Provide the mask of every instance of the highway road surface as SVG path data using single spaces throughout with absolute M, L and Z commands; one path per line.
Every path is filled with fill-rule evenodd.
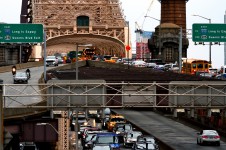
M 205 146 L 201 146 L 196 144 L 196 139 L 197 133 L 198 131 L 189 127 L 185 125 L 163 116 L 151 111 L 137 111 L 122 109 L 116 109 L 118 110 L 113 110 L 117 113 L 124 115 L 126 119 L 140 128 L 141 128 L 150 134 L 161 140 L 163 142 L 172 147 L 173 149 L 178 150 L 226 150 L 226 143 L 222 141 L 221 142 L 221 146 L 213 146 L 209 145 Z

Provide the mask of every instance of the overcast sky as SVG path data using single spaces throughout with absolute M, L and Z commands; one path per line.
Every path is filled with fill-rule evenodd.
M 146 31 L 154 31 L 159 22 L 153 19 L 149 18 L 144 19 L 144 15 L 148 15 L 157 19 L 160 19 L 160 4 L 158 0 L 154 0 L 148 12 L 148 9 L 152 1 L 152 0 L 121 0 L 122 4 L 122 7 L 124 11 L 124 15 L 126 16 L 126 20 L 130 22 L 130 26 L 132 37 L 132 43 L 134 43 L 132 47 L 135 47 L 135 22 L 137 22 L 141 28 Z M 192 29 L 192 23 L 209 23 L 209 21 L 205 19 L 197 17 L 191 15 L 196 14 L 208 18 L 210 18 L 212 23 L 224 23 L 224 17 L 226 9 L 226 0 L 189 0 L 186 5 L 187 7 L 186 14 L 187 12 L 187 29 Z M 19 23 L 21 7 L 22 0 L 0 0 L 0 22 L 13 23 Z M 188 58 L 196 58 L 209 60 L 209 45 L 202 46 L 204 45 L 197 45 L 196 47 L 190 38 L 189 43 L 188 54 Z M 212 45 L 212 60 L 213 66 L 218 68 L 224 64 L 224 45 Z

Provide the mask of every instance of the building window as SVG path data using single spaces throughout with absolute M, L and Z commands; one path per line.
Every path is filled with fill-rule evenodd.
M 85 16 L 81 16 L 77 17 L 77 26 L 89 26 L 89 17 Z
M 172 47 L 168 47 L 168 49 L 167 47 L 165 51 L 166 53 L 166 59 L 165 57 L 166 61 L 172 61 L 173 59 L 173 51 Z

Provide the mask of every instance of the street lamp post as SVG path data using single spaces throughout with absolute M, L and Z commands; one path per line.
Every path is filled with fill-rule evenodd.
M 44 126 L 48 125 L 52 127 L 57 134 L 59 135 L 59 132 L 57 130 L 52 124 L 48 123 L 37 123 L 36 125 L 40 126 Z
M 128 30 L 127 28 L 128 32 L 127 31 L 128 34 L 127 40 L 127 44 L 129 47 L 130 42 L 129 44 L 129 21 L 127 21 Z M 130 49 L 128 46 L 127 54 L 127 57 L 128 61 L 127 59 L 128 66 L 128 70 L 129 68 L 129 49 Z
M 157 19 L 153 17 L 149 16 L 148 16 L 147 15 L 143 17 L 148 17 L 158 21 L 159 21 L 159 35 L 158 33 L 159 38 L 158 36 L 159 42 L 159 57 L 161 54 L 161 20 Z
M 79 49 L 78 51 L 79 47 L 90 47 L 94 45 L 90 44 L 86 44 L 82 45 L 83 44 L 76 43 L 76 81 L 78 81 L 78 55 Z
M 210 41 L 209 44 L 209 63 L 212 64 L 211 55 L 211 47 L 212 43 Z M 212 19 L 208 18 L 198 15 L 192 15 L 195 16 L 208 20 L 209 20 L 210 25 L 211 24 L 211 20 Z

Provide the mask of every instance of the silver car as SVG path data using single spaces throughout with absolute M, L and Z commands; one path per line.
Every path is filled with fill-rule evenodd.
M 14 84 L 17 83 L 28 83 L 28 78 L 27 73 L 23 72 L 17 72 L 14 77 Z
M 217 131 L 215 130 L 202 130 L 201 132 L 197 133 L 197 144 L 200 144 L 201 145 L 205 143 L 212 143 L 218 145 L 216 146 L 220 146 L 220 137 Z

